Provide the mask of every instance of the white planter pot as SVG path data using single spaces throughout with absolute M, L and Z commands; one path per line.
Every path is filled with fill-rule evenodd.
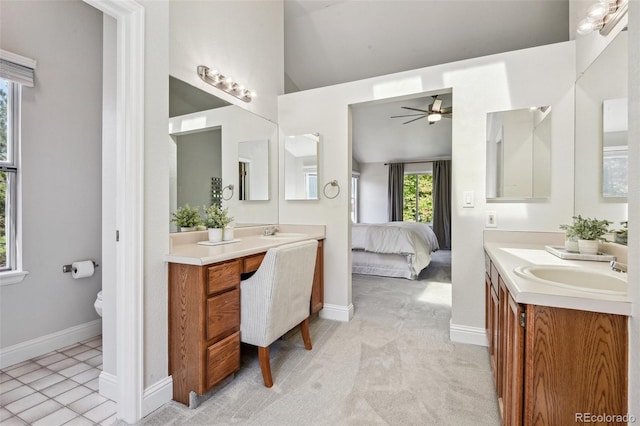
M 575 253 L 579 252 L 579 245 L 577 240 L 573 240 L 567 239 L 565 241 L 565 251 Z
M 223 240 L 225 241 L 229 241 L 234 239 L 234 228 L 225 228 L 223 234 Z
M 219 228 L 209 228 L 208 231 L 209 241 L 212 242 L 218 242 L 222 241 L 223 235 L 223 229 Z
M 599 241 L 597 240 L 578 240 L 579 250 L 580 254 L 596 254 L 598 253 Z

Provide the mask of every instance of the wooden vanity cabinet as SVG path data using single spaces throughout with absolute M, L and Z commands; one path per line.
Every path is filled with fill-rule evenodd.
M 627 316 L 536 305 L 518 304 L 510 294 L 502 278 L 498 276 L 498 325 L 494 324 L 495 295 L 491 292 L 486 301 L 487 336 L 503 425 L 574 425 L 580 413 L 620 415 L 627 413 L 627 358 L 628 320 Z M 488 291 L 494 292 L 492 282 L 493 274 L 487 274 L 484 285 Z
M 189 395 L 192 391 L 199 395 L 203 395 L 214 386 L 240 368 L 240 276 L 242 269 L 241 259 L 203 266 L 169 263 L 169 371 L 173 380 L 173 399 L 189 406 Z
M 242 274 L 257 271 L 266 253 L 264 252 L 209 265 L 193 265 L 169 263 L 169 304 L 168 308 L 169 324 L 169 372 L 173 380 L 173 399 L 190 406 L 190 394 L 204 395 L 216 385 L 240 369 L 240 285 Z M 319 241 L 310 306 L 310 314 L 315 314 L 323 308 L 323 242 Z

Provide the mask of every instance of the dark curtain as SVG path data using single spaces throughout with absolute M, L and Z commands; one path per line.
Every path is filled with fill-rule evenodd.
M 433 162 L 433 206 L 434 210 L 433 219 L 433 230 L 438 240 L 439 245 L 441 249 L 451 249 L 451 160 L 444 160 Z
M 388 205 L 389 221 L 403 221 L 403 196 L 404 174 L 404 163 L 389 163 L 388 192 Z

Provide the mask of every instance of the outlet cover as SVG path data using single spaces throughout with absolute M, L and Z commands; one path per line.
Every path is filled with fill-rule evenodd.
M 497 216 L 496 211 L 486 211 L 486 219 L 485 226 L 489 228 L 493 228 L 497 227 Z

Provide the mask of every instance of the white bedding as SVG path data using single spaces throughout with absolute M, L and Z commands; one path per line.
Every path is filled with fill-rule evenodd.
M 431 261 L 430 253 L 439 249 L 437 238 L 428 224 L 409 222 L 391 222 L 378 224 L 352 224 L 352 249 L 381 254 L 395 254 L 406 256 L 406 264 L 408 269 L 407 278 L 415 278 Z M 363 273 L 359 265 L 354 265 L 354 272 Z

